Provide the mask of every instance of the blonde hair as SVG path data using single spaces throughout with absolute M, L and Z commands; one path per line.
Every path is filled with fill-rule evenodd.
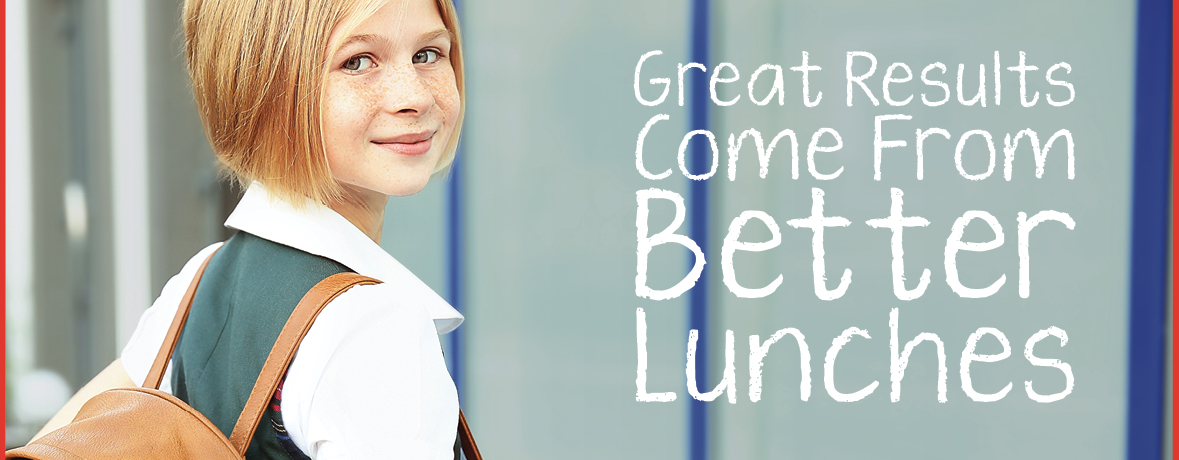
M 387 0 L 341 0 L 323 1 L 185 0 L 182 16 L 185 39 L 185 54 L 198 110 L 214 152 L 223 168 L 244 187 L 255 181 L 263 183 L 272 194 L 298 205 L 306 197 L 323 204 L 343 197 L 339 184 L 332 177 L 326 157 L 322 126 L 323 84 L 330 69 L 327 62 L 341 43 L 329 43 L 333 29 L 340 26 L 347 33 L 376 12 Z M 459 117 L 434 172 L 446 170 L 454 158 L 465 110 L 465 96 L 460 31 L 453 0 L 435 0 L 442 21 L 453 38 L 449 58 L 454 70 L 460 102 Z

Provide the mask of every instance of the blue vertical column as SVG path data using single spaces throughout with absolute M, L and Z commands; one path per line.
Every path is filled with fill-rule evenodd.
M 1134 170 L 1129 287 L 1129 374 L 1127 407 L 1126 458 L 1132 460 L 1162 458 L 1162 409 L 1166 363 L 1167 219 L 1170 209 L 1167 202 L 1171 153 L 1171 15 L 1173 6 L 1170 1 L 1140 0 L 1138 4 L 1138 61 L 1134 77 Z
M 1127 416 L 1127 458 L 1131 460 L 1161 459 L 1166 346 L 1167 235 L 1169 211 L 1170 133 L 1171 122 L 1172 2 L 1165 0 L 1139 0 L 1138 6 L 1137 49 L 1135 91 L 1131 250 L 1129 341 L 1129 369 Z
M 460 164 L 462 149 L 461 144 L 452 165 L 447 183 L 447 298 L 450 304 L 460 312 L 464 311 L 462 299 L 463 273 L 463 198 L 462 169 Z M 463 365 L 462 340 L 464 327 L 460 327 L 449 333 L 449 369 L 461 399 L 463 391 L 462 378 Z
M 708 320 L 709 270 L 704 270 L 695 286 L 689 290 L 689 328 L 699 330 L 696 359 L 696 382 L 702 388 L 708 388 L 709 341 Z M 710 202 L 708 180 L 689 180 L 688 200 L 689 210 L 689 235 L 700 247 L 704 255 L 709 255 L 710 242 L 709 238 Z M 710 17 L 709 0 L 691 0 L 690 61 L 709 66 Z M 709 130 L 709 107 L 710 99 L 706 73 L 690 69 L 685 98 L 689 108 L 690 130 Z M 708 456 L 709 429 L 707 403 L 690 398 L 689 403 L 688 451 L 690 460 L 706 460 Z M 686 163 L 692 174 L 702 174 L 711 169 L 712 154 L 710 145 L 703 136 L 695 136 L 691 144 Z M 694 261 L 689 261 L 690 268 Z
M 464 311 L 462 294 L 464 283 L 464 229 L 463 171 L 462 164 L 464 157 L 464 143 L 460 141 L 451 166 L 447 183 L 446 205 L 447 221 L 447 274 L 447 298 L 450 304 L 460 312 Z M 449 368 L 461 401 L 463 393 L 463 328 L 461 327 L 449 333 Z M 456 11 L 461 13 L 459 0 L 454 0 Z M 466 117 L 464 124 L 469 125 L 470 117 Z

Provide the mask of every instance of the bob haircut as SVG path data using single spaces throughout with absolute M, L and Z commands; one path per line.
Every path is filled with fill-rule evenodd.
M 322 204 L 346 198 L 329 170 L 322 131 L 323 84 L 330 69 L 328 62 L 341 43 L 329 43 L 333 29 L 341 27 L 343 37 L 383 6 L 387 0 L 342 0 L 320 1 L 284 0 L 185 0 L 182 15 L 185 39 L 185 54 L 198 111 L 222 171 L 235 178 L 243 188 L 258 180 L 273 194 L 298 206 L 305 197 Z M 458 121 L 433 172 L 445 171 L 453 161 L 465 110 L 464 76 L 459 25 L 453 0 L 435 0 L 442 21 L 451 35 L 450 61 L 454 71 L 460 102 Z

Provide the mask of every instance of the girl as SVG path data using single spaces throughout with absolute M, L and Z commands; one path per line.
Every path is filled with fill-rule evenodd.
M 463 77 L 459 29 L 452 0 L 364 0 L 294 1 L 186 0 L 183 12 L 188 67 L 202 121 L 220 164 L 248 190 L 225 224 L 239 231 L 226 242 L 212 245 L 195 255 L 167 285 L 143 318 L 121 356 L 74 397 L 37 437 L 69 422 L 85 400 L 105 389 L 142 384 L 183 295 L 201 262 L 217 249 L 208 266 L 160 389 L 178 396 L 206 416 L 228 436 L 276 336 L 299 299 L 319 280 L 348 270 L 381 280 L 382 284 L 354 287 L 329 303 L 305 337 L 268 412 L 253 438 L 246 458 L 454 458 L 459 410 L 455 387 L 444 363 L 438 336 L 457 327 L 464 317 L 378 246 L 387 198 L 414 194 L 453 160 L 463 113 Z

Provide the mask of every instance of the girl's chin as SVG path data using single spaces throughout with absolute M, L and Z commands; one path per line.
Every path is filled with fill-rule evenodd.
M 423 190 L 431 179 L 433 169 L 424 164 L 400 167 L 400 174 L 392 175 L 395 177 L 369 177 L 345 179 L 336 178 L 345 193 L 355 199 L 366 200 L 377 198 L 377 194 L 383 197 L 401 197 L 415 194 Z
M 394 184 L 390 184 L 380 189 L 379 193 L 386 195 L 388 197 L 401 197 L 410 196 L 420 192 L 426 187 L 430 179 L 430 175 L 423 175 L 420 177 L 407 178 Z

